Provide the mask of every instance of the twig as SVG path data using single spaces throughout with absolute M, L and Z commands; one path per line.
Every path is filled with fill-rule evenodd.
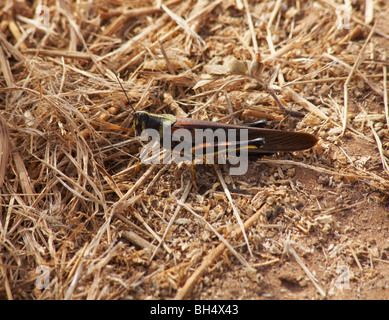
M 330 170 L 328 169 L 315 166 L 300 162 L 289 160 L 266 159 L 259 159 L 258 158 L 257 163 L 265 163 L 271 165 L 294 165 L 313 170 L 317 172 L 322 173 L 333 175 L 343 176 L 344 177 L 358 179 L 370 179 L 385 184 L 386 180 L 378 176 L 368 176 L 357 174 L 348 173 L 344 173 L 337 171 Z
M 176 14 L 166 7 L 166 5 L 162 4 L 161 7 L 183 30 L 197 41 L 199 46 L 203 46 L 205 45 L 205 41 L 189 26 L 188 22 L 181 17 Z
M 29 48 L 25 50 L 23 50 L 23 53 L 27 53 L 36 54 L 44 56 L 55 57 L 61 57 L 74 59 L 81 60 L 91 60 L 91 54 L 89 53 L 80 52 L 76 51 L 68 51 L 58 50 L 52 49 L 54 50 L 48 49 L 41 49 Z
M 363 271 L 362 265 L 361 265 L 359 260 L 355 252 L 349 243 L 348 245 L 347 245 L 357 265 L 360 271 Z
M 0 189 L 1 189 L 3 185 L 7 167 L 9 166 L 10 142 L 10 137 L 8 127 L 6 122 L 0 114 L 0 142 L 1 140 L 0 147 Z
M 253 254 L 246 234 L 244 225 L 241 219 L 239 212 L 234 203 L 228 188 L 225 182 L 219 166 L 215 164 L 215 169 L 219 179 L 223 187 L 225 193 L 232 207 L 234 215 L 237 220 L 240 227 L 246 243 L 247 245 L 248 250 L 251 256 L 253 256 Z
M 384 154 L 382 143 L 380 138 L 374 128 L 371 120 L 368 120 L 367 122 L 372 132 L 376 142 L 378 150 L 380 155 L 383 168 L 385 172 L 389 175 L 389 166 L 386 158 Z M 360 107 L 361 109 L 364 114 L 367 114 L 363 107 L 361 105 Z
M 186 22 L 189 23 L 195 20 L 202 15 L 212 10 L 221 3 L 224 1 L 222 0 L 217 0 L 212 2 L 206 7 L 200 11 L 199 11 L 194 15 L 187 19 Z M 120 67 L 118 71 L 120 72 L 125 69 L 130 65 L 137 61 L 143 57 L 147 51 L 148 50 L 144 49 L 138 54 L 122 66 Z M 165 40 L 170 38 L 172 34 L 176 33 L 176 32 L 182 27 L 178 26 L 177 27 L 173 29 L 168 32 L 157 41 L 156 41 L 149 45 L 150 49 L 154 48 L 158 43 L 159 41 L 164 42 Z M 112 55 L 117 54 L 118 52 L 121 48 L 117 50 L 112 52 L 101 58 L 99 59 L 105 59 Z M 127 42 L 129 43 L 128 47 L 133 44 L 135 39 L 131 39 Z
M 271 265 L 280 261 L 280 259 L 279 258 L 275 258 L 275 259 L 261 263 L 259 263 L 253 264 L 253 267 L 256 268 L 260 268 L 262 267 Z
M 168 67 L 169 71 L 172 75 L 176 75 L 176 73 L 165 50 L 163 44 L 160 42 L 159 41 L 160 45 L 161 51 L 166 62 Z M 180 92 L 181 98 L 186 98 L 185 93 L 182 87 L 180 85 L 178 88 Z
M 122 236 L 129 241 L 134 244 L 144 249 L 148 250 L 150 254 L 156 250 L 156 246 L 155 246 L 135 233 L 131 231 L 123 231 Z
M 373 78 L 375 77 L 365 75 L 356 68 L 355 71 L 364 81 L 372 90 L 372 91 L 378 95 L 383 96 L 383 92 L 372 85 L 368 78 Z M 350 70 L 353 68 L 340 59 L 331 55 L 332 54 L 324 53 L 322 56 L 330 59 L 338 63 L 343 66 L 349 70 Z
M 59 7 L 58 10 L 63 13 L 66 18 L 79 39 L 82 43 L 85 49 L 90 56 L 91 59 L 94 64 L 99 72 L 100 72 L 102 76 L 105 73 L 103 67 L 98 64 L 97 60 L 90 50 L 81 32 L 79 27 L 74 20 L 71 12 L 64 8 Z
M 263 88 L 275 101 L 278 107 L 286 114 L 297 117 L 302 117 L 304 116 L 300 112 L 287 109 L 282 103 L 277 96 L 274 90 L 262 80 L 259 78 L 255 77 L 245 74 L 239 74 L 239 77 L 243 77 L 241 78 L 237 78 L 230 81 L 239 81 L 243 79 L 253 80 L 260 84 Z M 291 92 L 295 92 L 290 88 L 286 88 L 286 89 Z
M 159 236 L 146 222 L 140 214 L 135 209 L 131 208 L 130 210 L 133 215 L 142 223 L 147 230 L 158 242 L 159 243 L 155 250 L 154 249 L 153 254 L 150 260 L 154 257 L 158 250 L 161 245 L 163 245 L 166 251 L 170 254 L 172 253 L 172 250 L 164 243 L 164 239 Z
M 12 290 L 10 285 L 9 278 L 7 274 L 7 269 L 4 264 L 2 258 L 0 254 L 0 273 L 2 276 L 3 285 L 5 289 L 6 295 L 8 300 L 13 300 Z
M 219 245 L 210 252 L 208 254 L 203 260 L 201 264 L 195 271 L 188 279 L 185 283 L 184 286 L 179 289 L 174 299 L 177 300 L 181 300 L 188 296 L 200 278 L 206 271 L 214 262 L 224 251 L 226 247 L 224 243 L 220 243 Z M 244 229 L 247 229 L 251 228 L 267 208 L 267 205 L 265 204 L 253 215 L 244 223 Z M 239 239 L 242 235 L 242 230 L 239 224 L 230 232 L 230 235 L 236 233 L 236 239 Z
M 319 285 L 317 280 L 303 262 L 294 249 L 292 245 L 296 243 L 289 239 L 290 235 L 289 234 L 287 240 L 284 241 L 284 254 L 290 254 L 295 258 L 296 262 L 300 265 L 311 281 L 316 288 L 323 297 L 327 297 L 325 292 Z
M 172 217 L 169 221 L 168 225 L 161 239 L 161 240 L 156 248 L 153 253 L 149 260 L 150 261 L 152 261 L 160 246 L 164 241 L 165 238 L 177 216 L 181 209 L 181 205 L 179 204 L 176 208 L 176 209 Z M 183 193 L 182 198 L 181 196 L 181 201 L 186 201 L 186 199 L 189 194 L 189 192 L 191 188 L 191 182 L 188 182 Z
M 83 269 L 83 265 L 82 260 L 86 252 L 89 245 L 88 243 L 85 243 L 84 247 L 79 251 L 80 253 L 76 260 L 76 261 L 67 278 L 65 282 L 67 284 L 70 280 L 70 285 L 67 290 L 64 297 L 64 301 L 70 299 L 71 295 L 72 295 L 80 276 Z
M 14 81 L 11 69 L 10 68 L 9 62 L 6 58 L 2 47 L 0 47 L 0 66 L 2 73 L 3 73 L 5 82 L 7 87 L 11 87 L 14 86 Z
M 387 66 L 385 65 L 383 65 L 383 81 L 384 103 L 386 120 L 387 128 L 389 128 L 389 114 L 388 97 L 387 78 Z M 385 50 L 384 55 L 384 60 L 388 59 L 387 58 L 387 53 Z
M 362 58 L 362 54 L 364 53 L 365 49 L 371 38 L 374 33 L 375 28 L 379 19 L 377 19 L 367 38 L 362 47 L 347 78 L 347 79 L 344 84 L 344 107 L 343 111 L 342 128 L 342 135 L 344 134 L 347 127 L 348 119 L 348 86 L 355 71 L 359 66 Z
M 290 87 L 286 87 L 285 90 L 289 93 L 290 93 L 292 98 L 295 102 L 300 104 L 307 110 L 311 113 L 324 120 L 328 120 L 328 116 L 317 107 L 313 104 L 301 96 L 292 89 Z
M 201 216 L 199 215 L 194 211 L 187 205 L 179 200 L 176 200 L 178 204 L 182 206 L 210 229 L 219 239 L 225 246 L 242 264 L 243 265 L 253 271 L 255 271 L 253 269 L 245 259 L 236 251 L 220 233 L 216 231 L 214 227 L 209 223 Z
M 282 0 L 277 0 L 276 4 L 275 4 L 270 18 L 266 27 L 267 31 L 267 35 L 266 38 L 271 54 L 275 54 L 276 51 L 275 50 L 273 40 L 272 42 L 271 26 L 281 6 L 282 2 Z
M 250 10 L 249 5 L 247 0 L 243 0 L 243 3 L 246 11 L 247 19 L 251 35 L 252 39 L 253 49 L 254 47 L 254 53 L 258 52 L 258 46 L 255 29 L 254 30 L 254 25 L 252 19 Z M 255 58 L 254 56 L 253 58 Z
M 159 170 L 157 174 L 154 176 L 152 180 L 144 191 L 144 194 L 148 194 L 151 189 L 154 185 L 160 178 L 163 173 L 168 169 L 171 164 L 169 163 L 167 164 L 165 164 L 163 168 Z

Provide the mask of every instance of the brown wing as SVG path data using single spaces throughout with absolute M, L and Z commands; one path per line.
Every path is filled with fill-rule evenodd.
M 315 136 L 308 133 L 285 131 L 270 129 L 233 125 L 185 118 L 177 117 L 177 121 L 173 124 L 173 128 L 181 128 L 190 130 L 199 129 L 210 129 L 215 130 L 220 128 L 227 129 L 233 129 L 237 130 L 237 136 L 239 140 L 239 130 L 248 130 L 248 143 L 250 146 L 250 141 L 259 138 L 265 138 L 265 143 L 252 153 L 272 153 L 282 151 L 290 152 L 295 151 L 299 151 L 311 148 L 316 144 L 318 140 Z

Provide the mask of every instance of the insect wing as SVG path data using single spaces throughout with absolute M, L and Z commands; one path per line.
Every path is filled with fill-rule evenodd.
M 231 129 L 236 130 L 236 141 L 226 141 L 227 146 L 230 145 L 236 145 L 238 139 L 242 144 L 246 143 L 248 146 L 252 146 L 248 149 L 254 153 L 272 153 L 285 151 L 286 152 L 300 151 L 311 148 L 317 143 L 318 139 L 314 136 L 308 133 L 277 130 L 246 126 L 240 126 L 215 122 L 213 122 L 177 117 L 177 120 L 172 127 L 174 129 L 183 128 L 195 132 L 195 129 L 200 129 L 204 130 L 209 129 L 213 130 L 222 129 L 226 130 Z M 248 140 L 240 141 L 241 130 L 247 130 Z M 199 145 L 192 147 L 205 147 Z M 261 140 L 261 144 L 257 142 Z

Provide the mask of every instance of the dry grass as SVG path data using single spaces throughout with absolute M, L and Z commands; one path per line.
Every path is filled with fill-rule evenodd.
M 184 299 L 236 299 L 389 298 L 388 269 L 389 119 L 387 77 L 389 40 L 388 5 L 383 1 L 355 1 L 347 29 L 337 25 L 337 10 L 341 3 L 333 1 L 212 1 L 204 0 L 134 1 L 65 2 L 42 1 L 47 7 L 48 25 L 38 24 L 37 0 L 32 7 L 22 1 L 4 1 L 0 14 L 0 299 Z M 113 72 L 118 72 L 135 108 L 214 121 L 237 123 L 267 118 L 273 128 L 311 132 L 321 139 L 313 150 L 291 154 L 281 154 L 251 162 L 247 175 L 230 177 L 226 168 L 216 169 L 206 165 L 196 167 L 196 175 L 208 185 L 194 188 L 189 167 L 177 165 L 143 165 L 136 171 L 140 145 L 129 126 L 131 118 L 126 100 Z M 257 57 L 257 51 L 262 56 L 263 68 L 259 82 L 242 74 Z M 36 285 L 38 266 L 49 267 L 48 289 L 40 290 Z M 349 270 L 350 287 L 342 290 L 335 286 L 340 266 Z M 248 190 L 248 194 L 230 193 L 229 189 Z

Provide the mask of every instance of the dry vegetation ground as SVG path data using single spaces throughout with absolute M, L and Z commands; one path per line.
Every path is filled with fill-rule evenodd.
M 252 1 L 170 0 L 161 5 L 156 1 L 42 1 L 42 10 L 35 12 L 40 1 L 4 1 L 0 2 L 0 120 L 0 299 L 323 299 L 389 299 L 389 294 L 388 123 L 387 75 L 389 40 L 389 2 L 354 0 L 348 21 L 341 1 Z M 118 72 L 134 107 L 157 113 L 186 114 L 193 118 L 234 123 L 267 119 L 271 128 L 310 132 L 321 140 L 312 150 L 264 157 L 249 164 L 249 171 L 244 176 L 228 176 L 228 166 L 221 166 L 219 172 L 211 165 L 196 165 L 196 177 L 208 184 L 193 187 L 189 167 L 185 165 L 142 165 L 135 171 L 141 145 L 129 128 L 131 118 L 125 97 L 112 71 Z M 231 71 L 231 56 L 246 64 L 256 58 L 256 52 L 260 53 L 264 67 L 260 79 L 273 89 L 287 109 L 299 112 L 303 117 L 287 115 L 277 104 L 269 89 Z M 36 285 L 38 265 L 49 267 L 48 288 L 40 291 Z M 247 190 L 253 194 L 229 193 L 225 187 Z M 343 290 L 335 284 L 343 278 Z

